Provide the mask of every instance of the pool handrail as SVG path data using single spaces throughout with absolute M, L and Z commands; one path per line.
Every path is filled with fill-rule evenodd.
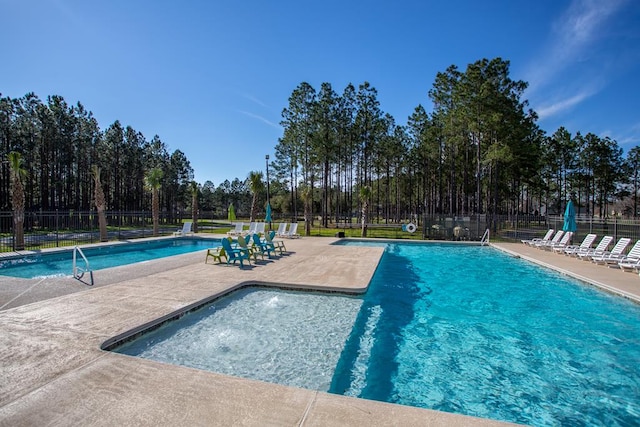
M 482 237 L 480 242 L 481 246 L 484 246 L 489 243 L 490 234 L 490 230 L 491 229 L 487 228 L 484 233 Z
M 84 275 L 84 273 L 89 272 L 91 281 L 90 285 L 93 286 L 94 283 L 93 274 L 88 260 L 83 252 L 79 246 L 75 246 L 73 252 L 73 277 L 76 279 L 85 283 L 87 283 L 81 280 Z M 77 254 L 78 252 L 85 262 L 85 268 L 77 267 Z

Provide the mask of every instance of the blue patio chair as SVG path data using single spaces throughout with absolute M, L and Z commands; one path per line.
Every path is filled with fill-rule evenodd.
M 253 241 L 253 248 L 258 252 L 264 254 L 266 253 L 269 258 L 271 258 L 271 252 L 275 252 L 275 248 L 271 246 L 269 246 L 266 242 L 262 241 L 259 235 L 258 234 L 254 234 L 252 235 Z
M 243 266 L 243 260 L 246 259 L 250 265 L 251 264 L 248 250 L 232 248 L 230 241 L 226 238 L 222 238 L 221 242 L 227 256 L 227 264 L 230 264 L 231 261 L 235 262 L 240 260 L 240 265 Z
M 246 238 L 242 236 L 237 236 L 237 241 L 238 245 L 241 250 L 246 250 L 249 256 L 254 258 L 254 261 L 257 261 L 257 251 L 254 250 L 253 246 L 249 247 L 248 243 L 250 243 L 250 237 L 246 235 Z M 262 252 L 261 254 L 264 260 L 264 255 Z
M 265 234 L 265 240 L 264 240 L 266 244 L 273 248 L 274 251 L 278 250 L 280 251 L 280 255 L 282 255 L 285 250 L 286 252 L 286 248 L 284 242 L 281 240 L 273 240 L 277 232 L 273 230 Z

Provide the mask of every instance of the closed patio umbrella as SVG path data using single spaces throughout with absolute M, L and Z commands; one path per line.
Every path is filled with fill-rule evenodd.
M 228 220 L 231 221 L 235 221 L 236 219 L 235 211 L 234 208 L 233 204 L 230 204 L 228 208 Z
M 565 209 L 564 218 L 563 231 L 568 232 L 575 232 L 577 227 L 575 215 L 575 209 L 572 201 L 569 200 Z
M 272 222 L 272 216 L 270 203 L 268 203 L 266 207 L 266 211 L 265 222 L 270 223 Z

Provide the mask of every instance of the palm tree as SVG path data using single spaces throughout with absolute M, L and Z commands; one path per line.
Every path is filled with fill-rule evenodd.
M 156 236 L 159 234 L 159 190 L 161 186 L 163 175 L 162 169 L 156 167 L 150 170 L 145 177 L 146 185 L 152 192 L 152 206 L 153 228 L 153 235 Z
M 105 212 L 106 202 L 105 197 L 101 183 L 100 174 L 100 168 L 94 164 L 91 169 L 92 174 L 94 179 L 95 193 L 95 205 L 98 213 L 100 236 L 100 241 L 104 242 L 108 241 L 107 224 Z
M 199 186 L 196 181 L 191 181 L 189 185 L 190 190 L 192 197 L 192 210 L 193 232 L 197 234 L 198 208 L 198 204 Z
M 25 250 L 24 237 L 25 198 L 22 180 L 26 176 L 27 172 L 24 166 L 23 158 L 20 153 L 13 151 L 8 154 L 8 159 L 9 163 L 12 193 L 12 201 L 14 225 L 14 250 Z
M 369 186 L 362 186 L 360 189 L 360 200 L 362 204 L 362 222 L 361 237 L 367 237 L 368 210 L 369 212 L 369 201 L 371 194 L 371 190 Z
M 253 222 L 257 216 L 257 210 L 258 206 L 257 199 L 258 194 L 263 191 L 264 185 L 262 180 L 263 176 L 262 172 L 257 171 L 253 171 L 249 173 L 248 179 L 250 190 L 253 195 L 251 211 L 250 216 L 250 222 Z

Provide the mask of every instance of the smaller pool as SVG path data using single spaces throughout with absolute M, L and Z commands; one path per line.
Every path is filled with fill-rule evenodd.
M 329 391 L 335 368 L 362 304 L 362 298 L 346 295 L 249 287 L 240 289 L 178 319 L 164 324 L 158 328 L 116 348 L 116 352 L 163 362 L 180 365 L 247 378 L 316 390 Z
M 220 239 L 177 238 L 173 239 L 149 240 L 144 242 L 124 243 L 86 248 L 82 248 L 83 252 L 88 259 L 93 270 L 97 270 L 151 260 L 198 251 L 220 245 Z M 0 261 L 0 275 L 24 278 L 31 278 L 72 275 L 73 249 L 67 251 L 34 255 L 18 258 L 13 258 Z

